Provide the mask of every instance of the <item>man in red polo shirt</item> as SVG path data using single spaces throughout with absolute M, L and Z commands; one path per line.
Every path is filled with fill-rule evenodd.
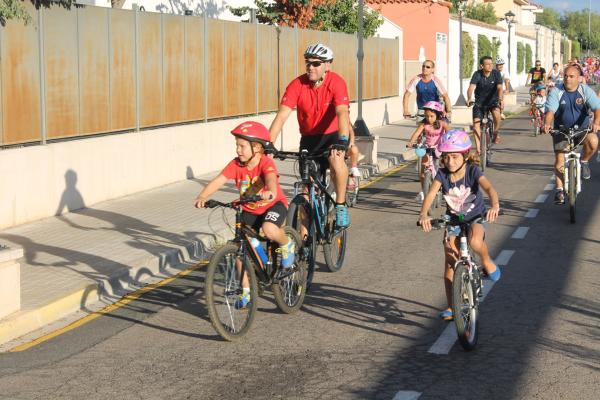
M 318 43 L 308 47 L 304 54 L 306 66 L 306 73 L 293 80 L 287 87 L 276 116 L 270 128 L 271 140 L 274 144 L 284 124 L 294 108 L 297 108 L 297 117 L 301 135 L 300 149 L 306 149 L 310 153 L 323 152 L 333 144 L 348 145 L 349 131 L 349 100 L 347 86 L 343 78 L 330 70 L 333 59 L 333 52 L 325 45 Z M 328 158 L 321 163 L 325 168 L 329 164 L 336 191 L 336 220 L 339 227 L 348 227 L 350 223 L 348 211 L 345 203 L 346 187 L 348 176 L 348 170 L 345 161 L 345 151 L 339 150 L 332 150 Z

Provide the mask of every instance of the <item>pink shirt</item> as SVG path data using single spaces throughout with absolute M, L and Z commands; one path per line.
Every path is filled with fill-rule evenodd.
M 439 129 L 435 129 L 433 125 L 425 124 L 424 123 L 425 143 L 428 147 L 436 147 L 440 139 L 444 132 L 443 125 Z

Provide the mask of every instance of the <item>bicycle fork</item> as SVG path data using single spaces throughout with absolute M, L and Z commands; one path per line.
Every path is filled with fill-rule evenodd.
M 568 191 L 570 181 L 569 180 L 569 168 L 571 163 L 575 163 L 576 188 L 576 194 L 579 194 L 581 191 L 581 182 L 580 175 L 581 171 L 580 154 L 575 152 L 570 152 L 565 157 L 564 169 L 563 173 L 564 187 Z
M 471 256 L 469 252 L 467 240 L 467 236 L 460 236 L 460 254 L 461 262 L 466 263 L 469 267 L 467 272 L 469 281 L 473 284 L 475 297 L 473 301 L 472 307 L 476 307 L 477 303 L 477 298 L 483 297 L 483 286 L 482 281 L 479 275 L 473 271 L 478 268 L 472 261 Z

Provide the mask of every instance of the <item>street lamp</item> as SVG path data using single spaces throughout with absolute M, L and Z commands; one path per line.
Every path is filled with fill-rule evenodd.
M 516 16 L 510 9 L 508 12 L 504 14 L 505 16 L 504 20 L 507 22 L 508 36 L 508 51 L 507 55 L 508 61 L 508 72 L 510 76 L 511 74 L 511 28 L 514 23 L 515 17 Z
M 539 43 L 538 45 L 539 39 L 539 31 L 541 27 L 539 24 L 535 24 L 536 38 L 536 44 L 535 55 L 535 59 L 538 60 L 539 58 Z
M 358 67 L 357 98 L 357 118 L 355 122 L 355 127 L 354 131 L 356 136 L 371 136 L 368 128 L 362 117 L 363 85 L 363 61 L 364 57 L 363 44 L 363 28 L 364 20 L 363 22 L 364 0 L 358 0 L 358 49 L 357 53 Z
M 454 105 L 455 106 L 467 106 L 466 100 L 463 94 L 463 79 L 462 75 L 463 65 L 463 57 L 462 34 L 462 19 L 463 15 L 466 5 L 467 0 L 459 0 L 457 5 L 459 16 L 459 83 L 460 93 Z

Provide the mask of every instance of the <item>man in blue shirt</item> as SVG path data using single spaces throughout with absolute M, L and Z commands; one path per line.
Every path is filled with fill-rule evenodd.
M 597 150 L 598 144 L 598 138 L 596 134 L 600 129 L 600 100 L 594 91 L 587 85 L 580 83 L 584 72 L 578 64 L 571 64 L 564 69 L 563 84 L 557 84 L 554 90 L 550 92 L 546 104 L 544 133 L 548 134 L 551 129 L 557 129 L 562 126 L 567 129 L 577 126 L 581 129 L 588 128 L 590 123 L 590 110 L 594 111 L 594 120 L 591 130 L 592 134 L 588 134 L 583 142 L 583 154 L 581 160 L 581 178 L 590 180 L 591 174 L 588 161 Z M 554 135 L 553 139 L 555 155 L 555 162 L 554 166 L 556 179 L 556 185 L 555 204 L 564 204 L 565 200 L 563 186 L 564 158 L 566 143 L 561 135 Z

